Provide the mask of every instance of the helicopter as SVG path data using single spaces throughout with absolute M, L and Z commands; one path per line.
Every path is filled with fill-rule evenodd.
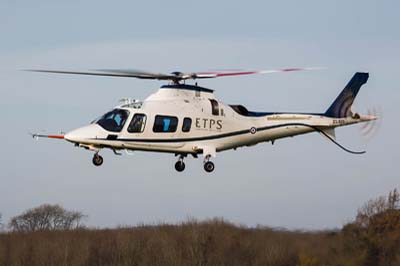
M 362 154 L 366 151 L 353 151 L 346 148 L 336 141 L 335 128 L 368 121 L 376 120 L 378 116 L 353 113 L 351 108 L 354 100 L 362 85 L 367 82 L 370 74 L 363 72 L 357 72 L 325 112 L 317 113 L 269 112 L 249 111 L 244 105 L 231 105 L 225 104 L 217 99 L 214 94 L 214 90 L 199 86 L 196 80 L 224 77 L 308 70 L 314 68 L 288 68 L 277 70 L 251 71 L 221 71 L 186 73 L 174 72 L 167 74 L 133 70 L 96 70 L 83 72 L 54 70 L 31 69 L 26 71 L 48 73 L 69 74 L 163 80 L 169 82 L 142 101 L 128 99 L 86 126 L 68 132 L 53 135 L 31 134 L 34 139 L 45 138 L 62 139 L 72 143 L 76 146 L 95 152 L 92 161 L 95 166 L 103 165 L 103 157 L 98 153 L 105 148 L 111 149 L 116 155 L 121 155 L 123 150 L 127 152 L 138 151 L 146 151 L 171 153 L 178 157 L 175 167 L 176 171 L 181 172 L 185 169 L 184 159 L 189 155 L 195 158 L 203 155 L 203 167 L 206 172 L 214 172 L 215 166 L 211 160 L 219 152 L 246 146 L 251 146 L 264 142 L 269 142 L 273 144 L 278 139 L 314 132 L 319 133 L 345 151 L 354 154 Z M 187 84 L 186 80 L 194 80 L 195 84 Z

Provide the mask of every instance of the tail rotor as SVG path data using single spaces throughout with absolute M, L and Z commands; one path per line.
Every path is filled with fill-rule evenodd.
M 366 113 L 369 115 L 367 116 L 372 116 L 377 117 L 377 119 L 365 122 L 360 124 L 360 131 L 361 135 L 366 142 L 370 141 L 373 137 L 377 135 L 381 126 L 383 118 L 383 113 L 382 108 L 378 107 L 373 107 L 368 109 Z

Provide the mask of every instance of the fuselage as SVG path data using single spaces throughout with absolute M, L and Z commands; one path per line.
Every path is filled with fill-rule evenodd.
M 190 85 L 168 85 L 162 87 L 144 101 L 127 103 L 119 106 L 96 121 L 89 125 L 70 132 L 65 135 L 65 139 L 90 149 L 97 150 L 103 148 L 151 151 L 166 152 L 178 154 L 195 154 L 202 153 L 206 150 L 212 153 L 244 146 L 250 146 L 259 143 L 320 130 L 322 131 L 332 129 L 336 127 L 360 122 L 361 117 L 332 118 L 322 114 L 250 112 L 241 105 L 227 105 L 217 100 L 212 90 Z

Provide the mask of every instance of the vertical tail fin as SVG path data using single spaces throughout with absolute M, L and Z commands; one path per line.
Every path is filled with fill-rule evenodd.
M 361 86 L 367 82 L 369 75 L 368 73 L 363 73 L 357 72 L 343 90 L 331 105 L 325 113 L 326 116 L 339 118 L 344 117 L 351 116 L 351 107 L 356 96 Z

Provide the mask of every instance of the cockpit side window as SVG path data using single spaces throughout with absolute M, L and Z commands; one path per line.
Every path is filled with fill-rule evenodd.
M 139 133 L 143 132 L 145 127 L 146 121 L 146 115 L 144 114 L 135 114 L 132 119 L 127 129 L 129 133 Z
M 108 131 L 115 132 L 120 132 L 122 129 L 129 115 L 129 112 L 125 110 L 121 109 L 115 109 L 111 111 L 102 116 L 97 122 L 97 124 L 101 126 L 103 128 Z

